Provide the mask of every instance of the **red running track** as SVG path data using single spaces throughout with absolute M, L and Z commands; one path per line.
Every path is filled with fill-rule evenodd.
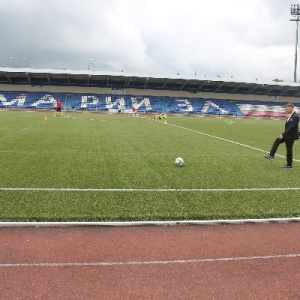
M 181 226 L 90 227 L 38 228 L 0 228 L 0 299 L 154 299 L 300 299 L 300 222 L 283 223 L 201 226 Z

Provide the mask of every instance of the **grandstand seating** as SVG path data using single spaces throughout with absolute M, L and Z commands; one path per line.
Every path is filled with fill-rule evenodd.
M 200 98 L 145 96 L 104 94 L 76 94 L 49 92 L 0 91 L 0 108 L 21 109 L 32 109 L 43 110 L 54 109 L 56 105 L 56 101 L 59 99 L 66 105 L 67 109 L 74 108 L 81 111 L 117 111 L 120 104 L 125 111 L 130 111 L 133 104 L 141 112 L 159 112 L 187 114 L 222 115 L 266 117 L 281 117 L 285 116 L 284 103 L 268 101 L 254 101 Z
M 282 117 L 286 116 L 286 115 L 284 107 L 285 103 L 275 103 L 271 101 L 266 101 L 262 102 L 258 101 L 244 102 L 246 101 L 241 101 L 237 103 L 237 104 L 244 116 L 265 117 Z

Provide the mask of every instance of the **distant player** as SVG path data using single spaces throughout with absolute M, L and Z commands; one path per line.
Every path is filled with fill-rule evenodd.
M 62 105 L 62 101 L 61 103 L 60 99 L 58 99 L 56 105 L 56 116 L 60 116 L 61 115 Z
M 134 106 L 132 106 L 132 111 L 134 115 L 134 117 L 136 117 L 137 111 L 136 107 Z
M 76 113 L 76 108 L 75 103 L 72 103 L 71 107 L 73 112 Z
M 162 120 L 163 116 L 161 113 L 159 113 L 154 117 L 155 121 Z

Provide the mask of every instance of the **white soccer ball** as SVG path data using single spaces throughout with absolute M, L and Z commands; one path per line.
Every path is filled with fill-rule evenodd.
M 183 158 L 179 157 L 175 159 L 175 163 L 177 166 L 181 166 L 185 163 L 184 162 Z

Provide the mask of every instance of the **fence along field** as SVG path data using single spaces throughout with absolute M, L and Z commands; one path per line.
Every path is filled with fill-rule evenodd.
M 294 217 L 300 214 L 299 198 L 300 194 L 300 186 L 297 174 L 300 168 L 299 159 L 299 142 L 295 146 L 295 160 L 294 168 L 286 171 L 280 167 L 285 161 L 285 150 L 282 146 L 273 162 L 263 159 L 263 154 L 267 152 L 274 139 L 282 129 L 282 121 L 238 118 L 217 118 L 174 116 L 167 116 L 167 124 L 153 119 L 151 115 L 141 115 L 136 118 L 128 115 L 85 113 L 66 113 L 61 117 L 54 117 L 53 113 L 18 112 L 2 111 L 0 117 L 0 153 L 2 158 L 0 177 L 0 221 L 117 221 L 148 220 L 195 220 L 282 217 Z M 174 161 L 179 155 L 185 159 L 184 167 L 176 167 Z

